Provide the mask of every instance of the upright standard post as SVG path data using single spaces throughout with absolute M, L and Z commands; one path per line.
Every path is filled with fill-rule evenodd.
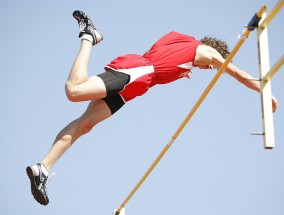
M 274 135 L 274 127 L 273 118 L 272 105 L 271 100 L 272 102 L 271 84 L 270 80 L 266 82 L 262 81 L 263 77 L 267 74 L 270 69 L 269 59 L 268 36 L 267 29 L 266 27 L 264 28 L 258 28 L 257 32 L 258 44 L 259 68 L 260 66 L 260 88 L 262 107 L 262 118 L 264 134 L 263 136 L 264 138 L 264 148 L 266 149 L 270 149 L 274 148 L 275 144 Z M 264 19 L 265 17 L 265 13 L 263 17 Z
M 264 144 L 264 149 L 271 149 L 275 147 L 274 130 L 273 115 L 271 101 L 272 97 L 271 90 L 271 83 L 270 79 L 278 70 L 283 64 L 283 56 L 279 60 L 273 67 L 270 71 L 269 59 L 268 36 L 267 27 L 269 24 L 281 9 L 284 5 L 284 0 L 280 0 L 266 17 L 266 13 L 264 13 L 263 17 L 259 24 L 257 31 L 258 51 L 259 62 L 260 74 L 261 96 L 262 112 L 262 116 Z

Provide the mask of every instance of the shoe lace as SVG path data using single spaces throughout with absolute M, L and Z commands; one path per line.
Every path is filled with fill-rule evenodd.
M 85 29 L 86 25 L 86 22 L 85 24 L 84 19 L 81 19 L 79 24 L 79 28 L 81 32 Z
M 38 185 L 38 189 L 44 194 L 46 194 L 46 185 L 47 177 L 45 180 Z
M 47 177 L 39 184 L 38 189 L 42 191 L 42 192 L 46 192 L 46 185 L 53 183 L 54 179 L 54 176 L 57 174 L 54 172 Z

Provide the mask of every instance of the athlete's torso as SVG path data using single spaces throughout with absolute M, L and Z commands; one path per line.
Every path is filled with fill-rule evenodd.
M 155 71 L 155 78 L 157 84 L 163 84 L 171 82 L 183 77 L 192 69 L 197 47 L 203 43 L 197 40 L 193 37 L 175 32 L 170 32 L 158 40 L 144 56 L 148 60 L 153 63 Z
M 158 40 L 144 56 L 134 54 L 130 54 L 118 57 L 105 66 L 106 72 L 109 68 L 117 71 L 125 73 L 130 75 L 130 81 L 120 93 L 124 100 L 128 101 L 147 92 L 149 88 L 157 84 L 165 84 L 174 81 L 183 77 L 187 77 L 193 66 L 197 47 L 202 43 L 193 37 L 175 32 L 170 32 Z

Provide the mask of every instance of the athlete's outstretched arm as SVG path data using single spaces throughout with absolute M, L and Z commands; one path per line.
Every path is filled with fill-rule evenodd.
M 195 64 L 200 65 L 206 65 L 209 67 L 208 65 L 212 65 L 216 68 L 220 68 L 225 61 L 225 60 L 218 51 L 217 51 L 211 47 L 203 45 L 202 45 L 198 47 L 197 52 Z M 260 82 L 254 79 L 253 77 L 243 70 L 242 70 L 236 66 L 231 63 L 230 62 L 225 71 L 227 73 L 240 82 L 249 88 L 258 92 L 260 92 Z M 276 98 L 272 95 L 272 104 L 273 112 L 275 112 L 277 108 L 277 102 Z

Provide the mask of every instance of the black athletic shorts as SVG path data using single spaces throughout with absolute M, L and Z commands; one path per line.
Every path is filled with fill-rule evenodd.
M 113 114 L 122 107 L 125 103 L 121 97 L 118 93 L 119 92 L 124 89 L 125 85 L 129 83 L 130 79 L 130 76 L 126 74 L 112 70 L 107 70 L 109 71 L 96 75 L 102 79 L 106 87 L 107 94 L 106 98 L 102 98 L 106 103 L 110 109 L 112 114 Z

